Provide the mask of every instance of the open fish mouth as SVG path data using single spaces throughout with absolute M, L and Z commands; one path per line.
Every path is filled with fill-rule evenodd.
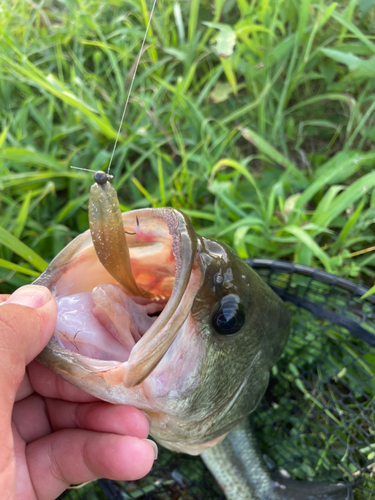
M 173 450 L 195 454 L 216 443 L 238 422 L 255 409 L 267 386 L 270 369 L 280 356 L 289 332 L 289 315 L 282 302 L 242 260 L 221 243 L 196 235 L 189 220 L 179 211 L 171 208 L 145 209 L 121 214 L 116 192 L 108 181 L 108 176 L 102 171 L 91 188 L 89 210 L 90 230 L 74 239 L 52 262 L 35 283 L 48 286 L 58 302 L 58 318 L 55 333 L 38 359 L 56 373 L 85 391 L 103 400 L 118 404 L 131 404 L 147 412 L 151 420 L 151 432 L 158 442 Z
M 201 282 L 201 272 L 196 260 L 196 237 L 189 221 L 178 211 L 166 208 L 139 210 L 122 214 L 123 227 L 129 251 L 132 275 L 143 296 L 130 294 L 106 269 L 99 260 L 94 247 L 90 231 L 85 232 L 69 244 L 52 262 L 48 268 L 34 283 L 47 286 L 52 292 L 58 304 L 58 317 L 54 335 L 40 359 L 50 366 L 57 362 L 60 370 L 81 377 L 96 374 L 103 377 L 108 384 L 114 385 L 122 383 L 127 387 L 134 387 L 147 377 L 162 359 L 189 314 L 192 302 Z M 79 359 L 79 364 L 73 365 Z

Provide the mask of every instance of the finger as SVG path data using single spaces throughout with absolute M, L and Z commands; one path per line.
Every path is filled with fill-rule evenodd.
M 27 372 L 26 372 L 18 389 L 15 397 L 15 401 L 18 401 L 26 398 L 35 392 L 31 385 Z
M 26 444 L 50 434 L 53 431 L 49 421 L 46 405 L 44 399 L 35 393 L 34 394 L 15 403 L 13 408 L 12 417 L 12 421 L 22 439 Z
M 56 323 L 57 307 L 55 300 L 47 288 L 33 285 L 28 285 L 18 289 L 4 302 L 0 304 L 0 357 L 5 363 L 1 363 L 5 377 L 7 373 L 7 369 L 11 368 L 12 372 L 10 377 L 13 381 L 15 377 L 15 368 L 22 367 L 20 380 L 17 380 L 18 384 L 22 381 L 25 366 L 38 355 L 47 343 L 53 332 Z
M 122 405 L 113 405 L 109 403 L 102 402 L 81 404 L 82 403 L 70 403 L 57 400 L 46 399 L 46 402 L 49 419 L 53 430 L 58 430 L 66 428 L 79 428 L 101 432 L 113 433 L 123 435 L 129 435 L 143 439 L 147 438 L 149 431 L 149 426 L 147 418 L 143 413 L 134 407 Z
M 61 377 L 53 373 L 48 369 L 37 361 L 33 361 L 28 365 L 27 370 L 30 382 L 36 392 L 45 397 L 52 398 L 56 398 L 68 401 L 79 402 L 90 402 L 99 401 L 98 399 L 84 392 L 68 382 L 64 381 Z
M 19 289 L 4 302 L 0 303 L 0 441 L 2 449 L 0 456 L 0 472 L 6 470 L 12 462 L 13 452 L 13 444 L 10 425 L 13 403 L 18 389 L 24 376 L 26 364 L 41 351 L 53 332 L 57 313 L 57 306 L 49 291 L 43 287 L 29 285 Z
M 147 438 L 149 431 L 147 417 L 140 411 L 132 407 L 101 402 L 97 403 L 71 403 L 53 399 L 43 398 L 36 394 L 16 403 L 14 407 L 12 418 L 21 437 L 27 444 L 48 435 L 53 431 L 74 428 L 132 436 L 142 439 Z
M 8 294 L 1 294 L 0 297 L 0 303 L 4 302 L 11 296 Z
M 145 476 L 151 468 L 154 460 L 154 449 L 150 442 L 133 437 L 99 433 L 83 430 L 61 430 L 30 444 L 26 448 L 26 455 L 29 466 L 30 478 L 38 500 L 49 500 L 56 497 L 64 491 L 69 484 L 76 484 L 92 480 L 101 477 L 117 480 L 134 480 Z

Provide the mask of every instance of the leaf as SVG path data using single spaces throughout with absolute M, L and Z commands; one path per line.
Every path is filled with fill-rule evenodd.
M 301 195 L 300 193 L 297 193 L 290 196 L 286 199 L 284 204 L 283 211 L 286 215 L 290 214 L 294 209 L 297 202 Z
M 11 59 L 2 54 L 0 56 L 16 73 L 25 77 L 33 82 L 72 107 L 78 110 L 88 118 L 90 122 L 98 128 L 108 139 L 116 139 L 117 135 L 117 131 L 115 130 L 104 116 L 98 116 L 94 110 L 70 91 L 66 89 L 60 81 L 53 75 L 44 76 L 30 61 L 27 61 L 27 68 L 16 63 Z M 122 140 L 121 134 L 118 140 Z
M 375 78 L 375 56 L 369 59 L 362 59 L 352 53 L 348 53 L 333 49 L 322 48 L 318 50 L 323 53 L 323 54 L 332 59 L 347 66 L 350 72 L 355 72 L 355 76 L 367 78 Z
M 245 241 L 245 237 L 248 231 L 250 230 L 251 226 L 246 226 L 238 228 L 235 232 L 234 237 L 234 246 L 240 258 L 241 258 L 245 259 L 249 257 L 247 250 Z
M 286 115 L 292 113 L 297 110 L 307 106 L 311 106 L 321 102 L 325 100 L 336 101 L 340 101 L 346 103 L 351 110 L 355 106 L 356 102 L 354 98 L 350 96 L 341 94 L 331 93 L 316 95 L 310 98 L 304 100 L 288 108 L 285 112 Z
M 156 205 L 157 201 L 146 189 L 138 180 L 137 178 L 133 176 L 131 179 L 134 184 L 146 199 L 148 199 L 154 208 Z
M 332 17 L 345 27 L 359 39 L 364 44 L 375 54 L 375 45 L 371 42 L 371 38 L 362 33 L 360 29 L 357 28 L 357 26 L 347 19 L 341 14 L 336 11 L 332 13 Z
M 178 33 L 180 43 L 184 43 L 185 41 L 185 30 L 182 13 L 181 10 L 180 2 L 174 2 L 173 10 L 174 14 L 175 22 Z
M 168 54 L 172 56 L 176 59 L 182 62 L 184 62 L 187 60 L 187 56 L 186 52 L 170 47 L 163 47 L 163 51 L 167 54 Z
M 359 153 L 355 151 L 350 151 L 346 152 L 339 152 L 332 158 L 319 168 L 316 171 L 314 175 L 315 179 L 303 193 L 296 203 L 296 208 L 301 208 L 321 189 L 334 183 L 341 182 L 345 180 L 358 171 L 360 167 L 367 163 L 375 162 L 375 153 Z
M 208 220 L 213 222 L 216 220 L 216 216 L 214 214 L 197 210 L 196 210 L 181 208 L 180 210 L 186 215 L 189 217 L 194 218 Z
M 323 250 L 318 245 L 309 234 L 302 229 L 296 226 L 287 226 L 283 229 L 287 232 L 294 235 L 299 241 L 308 247 L 317 258 L 321 261 L 325 268 L 328 272 L 332 272 L 331 268 L 330 259 L 327 253 Z
M 188 27 L 188 38 L 189 42 L 193 41 L 195 37 L 197 25 L 198 21 L 200 4 L 200 0 L 191 0 L 191 4 L 190 11 Z
M 31 276 L 38 277 L 40 273 L 37 272 L 27 268 L 23 266 L 18 265 L 11 262 L 9 262 L 3 259 L 0 259 L 0 267 L 24 274 Z
M 337 197 L 339 193 L 345 189 L 345 185 L 334 185 L 329 188 L 320 201 L 313 214 L 310 220 L 315 223 L 323 216 L 330 210 L 331 205 L 336 197 Z
M 248 170 L 240 163 L 236 161 L 229 158 L 225 158 L 217 162 L 212 169 L 209 183 L 211 183 L 216 173 L 220 170 L 226 167 L 230 167 L 234 169 L 244 176 L 250 183 L 253 187 L 256 193 L 260 203 L 262 211 L 265 212 L 265 205 L 263 197 L 257 183 L 254 178 Z
M 6 126 L 3 129 L 3 130 L 0 135 L 0 148 L 1 148 L 5 140 L 7 132 L 8 132 L 9 128 L 10 127 Z
M 360 9 L 362 17 L 363 16 L 365 16 L 369 12 L 371 8 L 375 7 L 375 0 L 359 0 L 358 5 L 359 10 Z
M 163 208 L 166 204 L 165 188 L 164 177 L 163 167 L 161 155 L 159 150 L 158 149 L 157 160 L 157 165 L 158 175 L 159 185 L 160 197 L 161 205 Z
M 23 203 L 20 210 L 19 211 L 14 229 L 13 228 L 13 233 L 16 238 L 20 238 L 20 237 L 25 226 L 28 215 L 29 209 L 32 193 L 30 190 L 26 195 Z
M 331 203 L 329 211 L 321 214 L 314 222 L 321 227 L 327 227 L 330 223 L 350 206 L 355 203 L 358 199 L 362 197 L 365 192 L 375 186 L 375 171 L 362 177 L 353 183 Z
M 236 41 L 236 33 L 230 25 L 219 23 L 203 22 L 206 26 L 218 29 L 219 33 L 216 37 L 215 51 L 219 57 L 228 57 L 232 55 L 233 51 Z
M 208 185 L 208 190 L 217 197 L 235 213 L 241 218 L 245 218 L 248 214 L 238 207 L 234 201 L 232 201 L 228 195 L 232 189 L 232 183 L 228 182 L 219 182 L 215 180 Z
M 58 213 L 55 218 L 56 223 L 57 222 L 61 222 L 65 220 L 67 218 L 73 215 L 89 198 L 89 193 L 86 193 L 74 199 L 69 201 Z
M 241 134 L 243 138 L 244 138 L 253 144 L 265 155 L 271 159 L 276 163 L 294 174 L 298 179 L 304 179 L 304 176 L 291 161 L 274 148 L 271 144 L 264 139 L 254 131 L 248 128 L 240 128 Z
M 4 187 L 7 188 L 15 186 L 19 187 L 25 184 L 27 185 L 29 184 L 42 182 L 47 179 L 62 178 L 84 179 L 88 176 L 84 174 L 79 174 L 71 171 L 65 172 L 55 172 L 45 172 L 41 173 L 37 172 L 28 172 L 24 173 L 14 174 L 5 175 L 1 177 L 1 181 Z
M 222 124 L 226 124 L 238 119 L 239 118 L 248 113 L 253 109 L 259 106 L 266 98 L 266 97 L 274 85 L 278 80 L 284 68 L 281 64 L 279 68 L 273 77 L 266 83 L 256 99 L 246 105 L 241 107 L 228 115 L 222 120 Z
M 5 148 L 0 151 L 0 159 L 12 161 L 24 164 L 38 165 L 39 166 L 50 168 L 53 170 L 60 171 L 66 167 L 51 156 L 38 152 L 26 149 L 18 148 Z
M 373 294 L 375 294 L 375 285 L 369 289 L 362 297 L 361 295 L 361 299 L 367 298 L 369 296 Z
M 362 211 L 365 204 L 366 198 L 366 196 L 363 196 L 363 198 L 354 212 L 350 217 L 344 226 L 335 242 L 334 247 L 335 248 L 340 248 L 341 244 L 347 239 L 348 235 L 353 227 L 357 221 Z
M 34 251 L 6 230 L 0 226 L 0 243 L 2 244 L 11 250 L 31 264 L 40 271 L 44 271 L 48 265 L 46 261 L 43 259 Z
M 227 100 L 229 96 L 233 93 L 233 90 L 230 84 L 225 82 L 218 82 L 210 93 L 209 95 L 211 100 L 215 103 L 223 102 L 223 101 Z
M 227 227 L 219 232 L 215 237 L 220 238 L 226 234 L 234 231 L 245 226 L 249 229 L 250 228 L 256 226 L 261 227 L 265 226 L 263 220 L 257 217 L 246 217 L 244 218 L 239 220 L 231 224 L 227 225 Z
M 227 78 L 227 79 L 231 86 L 235 95 L 237 95 L 237 81 L 235 73 L 233 69 L 233 62 L 232 58 L 230 58 L 220 57 L 220 61 L 223 67 L 224 72 Z

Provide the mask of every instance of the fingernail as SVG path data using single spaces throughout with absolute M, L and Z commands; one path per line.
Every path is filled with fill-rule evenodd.
M 20 288 L 13 293 L 3 304 L 10 304 L 10 303 L 27 306 L 32 308 L 37 309 L 41 307 L 47 303 L 50 299 L 51 295 L 48 289 L 44 287 L 36 285 L 27 285 Z
M 155 442 L 149 439 L 145 439 L 143 440 L 151 444 L 154 452 L 154 460 L 156 460 L 158 456 L 158 448 Z

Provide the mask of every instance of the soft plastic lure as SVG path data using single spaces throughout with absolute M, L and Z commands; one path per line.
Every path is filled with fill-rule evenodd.
M 138 296 L 151 297 L 151 294 L 143 290 L 141 291 L 136 283 L 132 273 L 129 250 L 126 240 L 119 203 L 116 191 L 108 181 L 113 177 L 103 171 L 99 171 L 94 174 L 94 183 L 90 189 L 89 210 L 89 222 L 92 240 L 97 254 L 100 261 L 104 267 L 114 279 L 124 287 L 131 295 Z

